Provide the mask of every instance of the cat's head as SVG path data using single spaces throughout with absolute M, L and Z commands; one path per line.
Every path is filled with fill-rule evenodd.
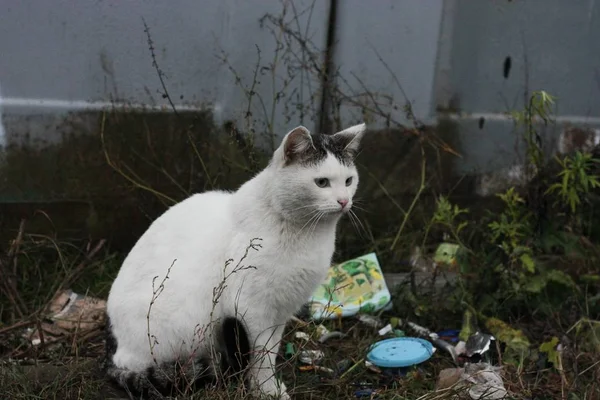
M 351 210 L 359 179 L 354 161 L 359 149 L 361 139 L 366 129 L 366 124 L 359 124 L 331 135 L 312 135 L 305 127 L 299 126 L 285 135 L 279 148 L 275 151 L 269 167 L 274 173 L 272 185 L 273 193 L 273 205 L 284 217 L 300 220 L 338 217 Z

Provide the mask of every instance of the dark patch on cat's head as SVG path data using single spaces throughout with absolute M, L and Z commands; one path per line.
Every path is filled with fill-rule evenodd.
M 298 127 L 287 135 L 283 145 L 284 147 L 285 165 L 299 164 L 303 166 L 313 166 L 321 162 L 330 154 L 334 156 L 342 165 L 353 166 L 357 151 L 357 146 L 350 145 L 356 135 L 340 133 L 332 135 L 318 134 L 320 135 L 312 135 L 303 127 Z
M 342 165 L 350 166 L 354 164 L 354 160 L 356 156 L 356 152 L 354 148 L 348 146 L 350 139 L 346 136 L 321 134 L 314 137 L 313 141 L 320 154 L 324 154 L 331 153 Z

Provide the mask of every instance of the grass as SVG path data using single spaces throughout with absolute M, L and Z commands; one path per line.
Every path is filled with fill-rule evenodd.
M 78 292 L 105 298 L 123 257 L 96 243 L 61 242 L 58 238 L 28 235 L 25 228 L 17 236 L 3 260 L 4 265 L 15 265 L 18 292 L 23 304 L 21 317 L 15 310 L 14 303 L 5 297 L 1 298 L 0 351 L 0 398 L 21 399 L 89 399 L 126 398 L 124 393 L 105 380 L 99 368 L 103 349 L 103 338 L 100 330 L 71 333 L 53 344 L 49 343 L 33 349 L 27 346 L 21 336 L 24 327 L 17 325 L 24 322 L 34 326 L 44 318 L 43 309 L 56 290 L 67 285 Z M 352 318 L 323 322 L 331 330 L 339 330 L 347 334 L 345 338 L 331 340 L 323 344 L 295 339 L 294 334 L 298 329 L 314 336 L 315 322 L 302 327 L 290 325 L 282 342 L 293 342 L 297 353 L 304 348 L 324 350 L 325 356 L 319 365 L 336 370 L 345 362 L 346 372 L 332 376 L 319 371 L 302 371 L 296 358 L 285 360 L 282 353 L 280 359 L 280 371 L 287 386 L 296 399 L 351 399 L 359 389 L 376 389 L 379 399 L 451 399 L 458 395 L 456 390 L 434 391 L 439 371 L 454 366 L 449 355 L 439 349 L 430 360 L 413 369 L 406 377 L 395 378 L 370 371 L 363 361 L 370 345 L 381 339 L 376 331 Z M 597 335 L 600 330 L 585 331 L 586 321 L 571 329 L 571 321 L 589 315 L 590 304 L 573 302 L 555 310 L 554 319 L 541 321 L 532 316 L 514 320 L 515 326 L 524 330 L 535 347 L 555 335 L 568 345 L 562 356 L 563 373 L 551 365 L 531 359 L 518 363 L 502 362 L 497 348 L 493 347 L 488 354 L 494 364 L 503 363 L 503 379 L 512 399 L 592 399 L 600 397 L 600 351 L 586 335 Z M 423 308 L 419 312 L 406 297 L 413 292 L 408 285 L 397 288 L 393 310 L 380 317 L 385 323 L 393 316 L 407 317 L 434 330 L 460 328 L 461 310 L 448 310 L 447 303 L 451 292 L 447 289 L 431 293 L 426 284 L 414 292 Z M 219 390 L 209 389 L 178 398 L 193 399 L 244 398 L 240 389 Z

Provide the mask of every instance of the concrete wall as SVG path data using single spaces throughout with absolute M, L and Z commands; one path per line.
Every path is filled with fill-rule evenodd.
M 462 169 L 492 170 L 518 161 L 515 151 L 516 134 L 512 121 L 503 113 L 524 108 L 525 91 L 544 90 L 557 97 L 556 106 L 557 124 L 545 128 L 548 143 L 552 142 L 566 124 L 600 126 L 600 4 L 594 0 L 570 1 L 552 0 L 501 1 L 446 0 L 442 29 L 436 83 L 436 106 L 447 109 L 460 109 L 461 115 L 455 114 L 461 129 L 462 150 L 466 157 L 461 165 Z M 506 57 L 511 59 L 511 70 L 508 78 L 504 78 L 503 69 Z M 478 119 L 485 117 L 485 126 L 480 130 Z
M 75 2 L 68 0 L 36 0 L 24 1 L 0 0 L 0 108 L 5 132 L 0 138 L 0 143 L 28 134 L 46 140 L 56 140 L 58 127 L 67 112 L 106 107 L 112 102 L 159 107 L 167 107 L 150 53 L 142 18 L 150 28 L 158 63 L 165 74 L 169 93 L 178 107 L 212 107 L 219 120 L 233 119 L 243 124 L 248 101 L 240 86 L 250 87 L 257 62 L 257 46 L 261 53 L 261 67 L 273 62 L 277 40 L 284 41 L 280 31 L 272 32 L 258 21 L 266 14 L 281 15 L 285 9 L 285 23 L 304 33 L 314 44 L 317 51 L 323 48 L 329 2 L 305 0 L 284 1 L 262 0 L 132 0 L 128 1 L 106 0 Z M 365 91 L 362 85 L 390 96 L 402 106 L 405 97 L 375 53 L 380 54 L 395 74 L 418 115 L 425 119 L 431 116 L 433 81 L 442 6 L 439 0 L 380 0 L 376 1 L 346 0 L 341 2 L 338 61 L 348 85 L 345 90 L 353 96 Z M 259 76 L 260 84 L 255 88 L 265 103 L 264 109 L 255 100 L 253 110 L 256 120 L 272 122 L 272 130 L 281 135 L 291 126 L 301 122 L 313 127 L 312 113 L 290 112 L 283 101 L 278 101 L 271 119 L 273 94 L 285 86 L 284 95 L 301 101 L 310 112 L 317 103 L 318 81 L 307 73 L 297 74 L 293 82 L 284 82 L 285 72 L 300 48 L 298 42 L 291 41 L 279 53 L 275 79 L 267 70 Z M 345 118 L 356 120 L 365 117 L 352 107 L 346 107 Z M 233 67 L 241 79 L 238 83 L 229 67 Z M 403 120 L 402 110 L 395 110 L 397 120 Z M 221 60 L 225 55 L 228 65 Z
M 67 112 L 103 108 L 115 102 L 169 109 L 152 61 L 142 19 L 146 21 L 151 31 L 157 60 L 166 77 L 167 88 L 178 108 L 212 108 L 219 123 L 231 119 L 242 126 L 250 124 L 258 131 L 272 131 L 278 136 L 300 122 L 313 129 L 320 84 L 300 43 L 260 19 L 266 15 L 282 16 L 287 27 L 301 33 L 319 63 L 325 40 L 328 2 L 319 0 L 169 0 L 27 1 L 0 0 L 0 144 L 27 134 L 45 140 L 56 140 Z M 375 125 L 384 121 L 351 105 L 352 101 L 376 104 L 398 122 L 406 122 L 401 108 L 407 99 L 412 102 L 416 115 L 427 122 L 435 121 L 438 109 L 461 109 L 450 116 L 460 125 L 462 159 L 457 165 L 464 170 L 490 171 L 519 160 L 515 153 L 516 134 L 511 121 L 502 114 L 508 110 L 522 108 L 526 91 L 544 89 L 557 97 L 558 125 L 546 128 L 549 143 L 567 123 L 600 126 L 600 9 L 594 0 L 571 1 L 549 0 L 476 2 L 468 0 L 345 0 L 340 2 L 337 61 L 343 78 L 339 83 L 347 98 L 342 108 L 345 124 L 364 119 Z M 250 111 L 253 117 L 246 121 L 247 97 L 257 65 L 261 69 Z M 502 72 L 505 57 L 512 58 L 511 75 L 505 79 Z M 274 76 L 267 68 L 276 60 Z M 485 126 L 480 130 L 478 120 L 484 116 Z M 377 94 L 375 99 L 365 94 L 366 89 Z M 237 83 L 232 68 L 240 79 Z

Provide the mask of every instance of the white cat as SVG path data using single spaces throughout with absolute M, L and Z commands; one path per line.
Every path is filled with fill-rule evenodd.
M 285 386 L 274 377 L 275 360 L 286 321 L 303 306 L 326 276 L 334 250 L 336 225 L 340 217 L 350 210 L 359 179 L 353 162 L 366 127 L 363 123 L 331 135 L 312 135 L 301 125 L 288 133 L 265 169 L 234 192 L 213 191 L 195 195 L 170 208 L 152 224 L 135 245 L 125 260 L 109 294 L 107 306 L 108 318 L 107 357 L 105 367 L 109 376 L 128 389 L 149 394 L 165 389 L 174 376 L 167 372 L 172 363 L 186 364 L 177 372 L 191 375 L 192 380 L 207 374 L 215 374 L 225 361 L 235 364 L 231 353 L 249 351 L 251 363 L 248 368 L 249 385 L 254 394 L 271 395 L 283 399 L 289 398 Z

